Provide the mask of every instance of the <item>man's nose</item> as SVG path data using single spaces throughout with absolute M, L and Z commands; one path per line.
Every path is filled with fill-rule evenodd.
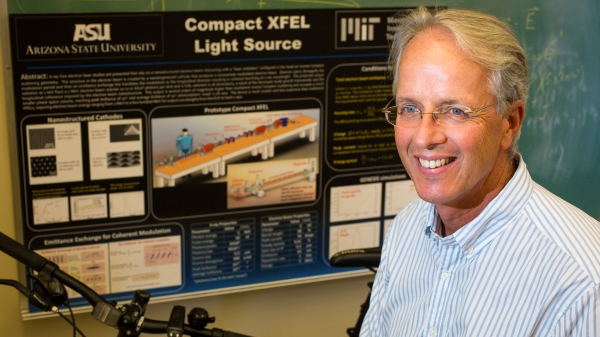
M 417 127 L 414 137 L 414 141 L 419 147 L 429 149 L 435 147 L 435 145 L 443 143 L 446 141 L 446 137 L 442 125 L 438 124 L 437 120 L 437 114 L 430 112 L 428 113 L 422 113 L 420 123 Z

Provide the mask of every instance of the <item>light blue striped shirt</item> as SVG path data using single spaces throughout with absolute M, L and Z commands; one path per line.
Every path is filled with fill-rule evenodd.
M 360 337 L 407 336 L 503 336 L 599 336 L 600 294 L 600 225 L 596 220 L 533 182 L 524 163 L 521 159 L 517 171 L 498 196 L 471 222 L 452 235 L 442 238 L 434 232 L 438 216 L 434 205 L 421 200 L 411 203 L 395 219 L 384 242 L 381 262 L 373 288 L 370 307 L 361 329 Z

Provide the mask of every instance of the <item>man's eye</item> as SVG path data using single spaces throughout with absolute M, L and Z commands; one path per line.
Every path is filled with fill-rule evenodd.
M 403 114 L 417 114 L 420 112 L 418 108 L 416 106 L 412 105 L 407 105 L 402 107 L 401 112 Z
M 450 106 L 445 109 L 446 113 L 453 116 L 464 116 L 466 117 L 465 111 L 460 108 L 451 106 Z

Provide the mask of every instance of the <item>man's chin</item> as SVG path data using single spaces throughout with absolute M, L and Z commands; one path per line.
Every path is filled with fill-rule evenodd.
M 421 199 L 427 202 L 438 205 L 442 205 L 450 203 L 455 197 L 446 189 L 442 187 L 438 186 L 433 186 L 430 184 L 418 186 L 416 183 L 415 186 L 417 193 Z

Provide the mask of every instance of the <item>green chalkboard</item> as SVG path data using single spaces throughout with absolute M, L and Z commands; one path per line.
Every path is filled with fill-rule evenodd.
M 595 1 L 587 1 L 576 6 L 567 1 L 525 1 L 503 6 L 498 2 L 488 6 L 476 6 L 476 8 L 495 14 L 512 24 L 529 58 L 530 74 L 530 96 L 520 149 L 534 179 L 543 186 L 581 208 L 595 218 L 600 216 L 600 182 L 594 177 L 600 168 L 600 153 L 597 148 L 600 140 L 600 119 L 598 108 L 600 102 L 597 93 L 600 88 L 599 76 L 600 68 L 597 59 L 600 49 L 600 26 L 594 17 L 599 11 L 599 4 Z
M 438 1 L 364 0 L 137 0 L 129 1 L 43 0 L 7 0 L 8 14 L 46 13 L 150 12 L 220 10 L 260 10 L 318 8 L 336 8 L 343 9 L 377 7 L 415 6 L 420 4 L 472 8 L 496 15 L 512 25 L 529 57 L 531 87 L 520 150 L 535 180 L 539 183 L 582 209 L 595 218 L 600 217 L 600 180 L 596 177 L 600 169 L 600 115 L 600 64 L 597 59 L 600 52 L 600 21 L 596 18 L 600 12 L 600 3 L 595 0 L 579 0 L 576 5 L 570 0 L 535 0 L 513 1 L 473 0 Z

